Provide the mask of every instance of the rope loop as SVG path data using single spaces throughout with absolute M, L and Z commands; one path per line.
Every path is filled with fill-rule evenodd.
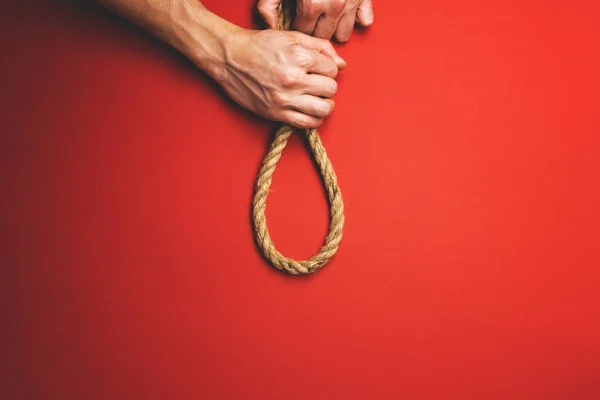
M 253 227 L 256 241 L 266 259 L 276 268 L 291 274 L 310 274 L 321 268 L 334 256 L 338 249 L 341 240 L 344 223 L 344 206 L 340 189 L 337 182 L 337 177 L 316 129 L 308 129 L 304 131 L 315 160 L 318 166 L 327 195 L 329 206 L 329 216 L 330 220 L 329 231 L 319 252 L 309 260 L 297 261 L 283 256 L 275 247 L 270 237 L 265 216 L 266 203 L 274 171 L 289 138 L 294 131 L 293 127 L 284 124 L 277 132 L 273 141 L 263 161 L 256 184 L 252 210 Z
M 276 249 L 270 237 L 265 216 L 266 203 L 274 171 L 288 140 L 296 128 L 284 124 L 276 133 L 273 141 L 263 161 L 256 183 L 252 209 L 252 219 L 255 238 L 264 256 L 275 268 L 293 275 L 313 273 L 328 263 L 337 251 L 341 240 L 344 223 L 344 206 L 340 189 L 337 182 L 337 177 L 316 129 L 308 129 L 304 130 L 310 149 L 318 167 L 328 197 L 330 222 L 329 231 L 319 252 L 309 260 L 299 261 L 285 257 Z M 283 0 L 279 9 L 279 30 L 289 30 L 292 22 L 295 9 L 291 0 Z

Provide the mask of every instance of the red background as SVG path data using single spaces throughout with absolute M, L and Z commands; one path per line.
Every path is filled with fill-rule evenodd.
M 211 398 L 600 399 L 600 166 L 600 7 L 596 1 L 375 1 L 375 25 L 338 49 L 350 64 L 340 77 L 336 111 L 322 129 L 322 137 L 338 174 L 346 205 L 347 230 L 337 257 L 324 270 L 309 278 L 288 277 L 266 266 L 252 240 L 249 213 L 253 184 L 273 126 L 233 106 L 212 82 L 180 56 L 118 18 L 84 1 L 8 1 L 2 6 L 0 143 L 1 267 L 0 298 L 2 302 L 0 397 L 8 399 Z M 279 250 L 292 257 L 309 257 L 317 250 L 327 230 L 327 206 L 320 183 L 300 139 L 293 139 L 277 169 L 267 211 L 270 228 Z M 242 26 L 252 27 L 252 0 L 226 1 L 205 1 L 211 10 Z

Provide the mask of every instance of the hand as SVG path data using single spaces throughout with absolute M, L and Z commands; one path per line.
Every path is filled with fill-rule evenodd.
M 245 108 L 271 120 L 280 121 L 301 128 L 315 128 L 334 110 L 334 103 L 331 98 L 337 90 L 336 76 L 346 65 L 345 61 L 336 53 L 329 41 L 311 37 L 299 32 L 287 32 L 272 30 L 257 31 L 239 30 L 229 36 L 224 46 L 224 66 L 214 77 L 233 100 Z
M 301 128 L 313 128 L 319 126 L 324 118 L 333 111 L 334 103 L 331 99 L 337 89 L 335 78 L 339 70 L 345 67 L 346 63 L 335 51 L 329 41 L 312 37 L 299 32 L 263 31 L 253 31 L 240 28 L 210 12 L 196 0 L 146 0 L 142 2 L 126 0 L 97 0 L 114 9 L 147 29 L 176 48 L 219 83 L 235 102 L 246 108 L 269 119 L 283 122 Z
M 349 40 L 356 22 L 365 27 L 371 25 L 373 21 L 373 11 L 372 0 L 297 0 L 296 16 L 293 25 L 293 29 L 319 38 L 330 39 L 334 36 L 340 42 L 345 42 Z M 278 10 L 281 0 L 258 0 L 257 8 L 270 28 L 276 29 L 278 20 Z

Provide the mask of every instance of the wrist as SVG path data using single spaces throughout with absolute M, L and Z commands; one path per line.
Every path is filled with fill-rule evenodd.
M 168 40 L 171 45 L 176 48 L 200 68 L 217 81 L 223 79 L 226 73 L 227 53 L 227 43 L 234 36 L 244 30 L 209 11 L 196 0 L 181 1 L 178 11 L 173 12 L 172 21 L 172 28 Z

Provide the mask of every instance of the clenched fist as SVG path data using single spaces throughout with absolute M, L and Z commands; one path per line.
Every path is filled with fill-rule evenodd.
M 334 103 L 331 98 L 337 90 L 336 76 L 346 65 L 345 61 L 336 53 L 329 41 L 312 37 L 299 32 L 287 32 L 272 30 L 256 31 L 240 30 L 228 36 L 223 67 L 214 77 L 234 101 L 246 108 L 269 119 L 283 122 L 301 128 L 314 128 L 321 124 L 323 119 L 333 111 Z
M 374 20 L 372 0 L 297 0 L 296 16 L 293 25 L 293 29 L 319 38 L 330 39 L 334 36 L 340 42 L 348 41 L 353 31 L 355 22 L 362 26 L 370 26 Z M 277 27 L 278 15 L 278 10 L 281 0 L 258 0 L 257 8 L 269 26 L 273 29 Z
M 299 128 L 317 128 L 334 109 L 333 96 L 338 88 L 335 78 L 340 70 L 346 67 L 346 63 L 335 51 L 330 41 L 310 36 L 300 32 L 286 32 L 275 30 L 256 31 L 241 28 L 207 10 L 198 0 L 96 0 L 148 30 L 178 50 L 218 82 L 228 95 L 241 106 L 266 118 L 292 125 Z

